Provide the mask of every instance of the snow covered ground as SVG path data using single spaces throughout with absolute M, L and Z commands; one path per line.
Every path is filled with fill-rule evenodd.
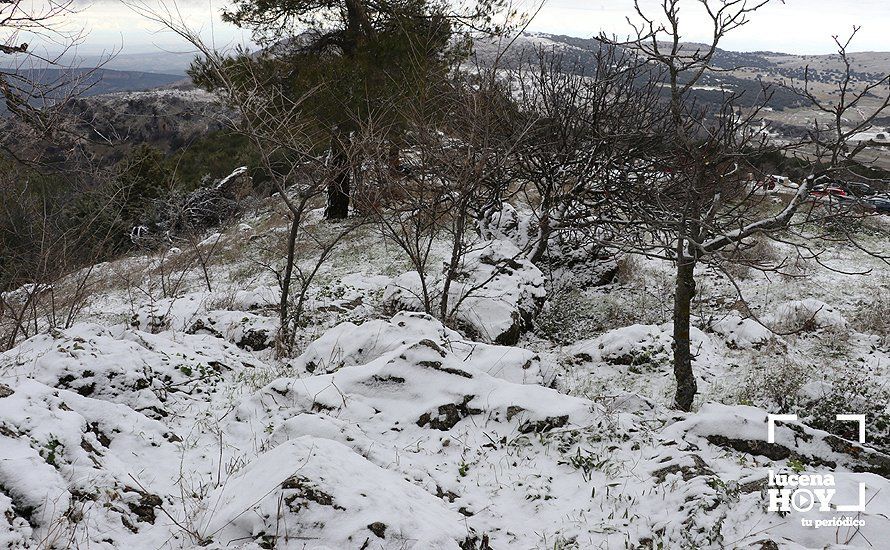
M 421 312 L 401 311 L 393 293 L 411 267 L 369 227 L 354 234 L 322 272 L 310 295 L 295 357 L 275 358 L 277 284 L 264 265 L 277 261 L 285 227 L 277 208 L 269 204 L 202 245 L 213 248 L 209 288 L 201 270 L 183 260 L 186 253 L 131 257 L 96 267 L 89 302 L 72 328 L 39 335 L 0 355 L 0 548 L 482 549 L 883 548 L 890 539 L 890 410 L 887 397 L 890 378 L 890 270 L 856 249 L 833 247 L 821 261 L 863 274 L 842 276 L 809 263 L 795 266 L 802 277 L 741 271 L 735 275 L 747 301 L 740 301 L 731 282 L 719 273 L 702 270 L 693 338 L 700 392 L 695 413 L 683 414 L 669 409 L 673 381 L 670 360 L 670 265 L 640 258 L 620 259 L 615 280 L 606 286 L 578 285 L 573 271 L 546 274 L 520 262 L 495 292 L 467 304 L 462 333 Z M 769 474 L 832 473 L 834 495 L 830 511 L 769 511 Z M 513 315 L 546 298 L 542 311 L 514 345 L 502 345 Z M 835 413 L 866 414 L 867 445 L 857 444 L 857 426 L 836 421 Z M 803 525 L 843 515 L 864 521 L 861 527 Z M 796 413 L 801 421 L 781 421 L 769 443 L 767 413 Z M 888 224 L 875 224 L 866 236 L 873 245 L 888 247 Z M 753 320 L 753 316 L 779 329 L 806 324 L 804 332 L 776 336 Z M 841 514 L 837 506 L 856 502 L 864 482 L 865 511 Z M 494 240 L 479 256 L 503 254 L 513 244 Z

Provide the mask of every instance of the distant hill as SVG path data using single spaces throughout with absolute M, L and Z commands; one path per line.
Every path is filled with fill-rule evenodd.
M 195 58 L 196 54 L 192 52 L 185 53 L 158 51 L 152 52 L 127 54 L 123 53 L 115 55 L 109 59 L 108 56 L 86 56 L 78 59 L 76 64 L 86 66 L 101 66 L 108 69 L 119 71 L 144 71 L 165 74 L 179 74 L 180 78 L 184 77 L 189 66 Z
M 187 78 L 182 75 L 157 73 L 138 71 L 122 71 L 103 68 L 97 69 L 88 68 L 66 69 L 32 69 L 15 71 L 31 80 L 47 85 L 69 81 L 77 81 L 77 87 L 83 89 L 83 95 L 100 95 L 109 93 L 129 91 L 140 91 L 167 86 Z
M 119 92 L 141 91 L 171 86 L 187 79 L 181 75 L 133 71 L 120 71 L 108 69 L 94 69 L 84 68 L 70 69 L 42 68 L 21 70 L 9 69 L 0 69 L 8 73 L 15 73 L 34 83 L 47 94 L 47 102 L 63 97 L 74 89 L 80 97 L 101 95 Z M 0 102 L 0 111 L 4 113 L 5 109 Z
M 759 113 L 759 117 L 775 134 L 784 138 L 800 138 L 812 125 L 814 119 L 825 120 L 825 113 L 821 112 L 799 93 L 805 78 L 810 92 L 826 105 L 837 101 L 839 94 L 838 84 L 844 81 L 846 68 L 839 55 L 800 55 L 772 52 L 740 52 L 718 49 L 713 57 L 713 67 L 720 70 L 704 74 L 691 93 L 700 104 L 721 105 L 725 92 L 739 93 L 738 106 L 759 105 L 766 97 L 765 106 Z M 565 54 L 569 58 L 574 69 L 590 74 L 596 65 L 596 54 L 603 45 L 598 39 L 535 33 L 526 33 L 516 39 L 508 52 L 500 56 L 497 44 L 477 43 L 476 53 L 480 61 L 489 63 L 497 57 L 502 67 L 509 67 L 528 62 L 528 49 L 539 47 Z M 860 52 L 851 54 L 850 90 L 863 90 L 867 84 L 879 81 L 890 73 L 890 52 Z M 886 86 L 864 96 L 857 104 L 863 114 L 879 107 L 886 92 Z M 875 118 L 871 130 L 860 134 L 862 140 L 879 133 L 890 134 L 890 116 Z M 878 166 L 890 169 L 890 150 L 884 146 L 868 148 Z M 706 46 L 693 43 L 683 43 L 680 54 L 691 55 Z M 764 85 L 769 89 L 764 96 Z
M 774 70 L 776 63 L 758 54 L 732 52 L 718 49 L 714 57 L 714 66 L 722 72 L 706 73 L 692 92 L 698 101 L 717 104 L 723 101 L 724 90 L 741 93 L 740 105 L 754 104 L 760 101 L 764 94 L 759 74 Z M 598 39 L 536 33 L 527 33 L 518 38 L 507 53 L 498 58 L 502 66 L 510 67 L 520 62 L 527 63 L 529 50 L 539 47 L 564 53 L 571 58 L 571 67 L 586 74 L 592 74 L 597 64 L 597 54 L 603 45 Z M 785 88 L 774 87 L 767 106 L 777 111 L 802 107 L 805 103 L 798 95 Z M 492 62 L 499 48 L 494 44 L 478 43 L 475 50 L 481 62 Z M 685 44 L 682 50 L 691 53 L 702 47 L 694 44 Z M 745 71 L 734 71 L 738 67 L 744 67 Z

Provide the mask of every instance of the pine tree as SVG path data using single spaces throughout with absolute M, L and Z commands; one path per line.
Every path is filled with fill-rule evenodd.
M 423 88 L 439 81 L 453 64 L 468 52 L 467 23 L 490 32 L 499 32 L 498 26 L 492 24 L 494 14 L 503 8 L 503 0 L 486 0 L 475 7 L 472 13 L 459 15 L 451 12 L 448 3 L 431 0 L 392 0 L 377 2 L 360 0 L 241 0 L 223 15 L 226 20 L 252 31 L 255 41 L 264 48 L 260 56 L 242 52 L 228 60 L 228 69 L 234 74 L 262 74 L 264 82 L 283 91 L 287 97 L 302 98 L 302 107 L 314 130 L 313 139 L 320 151 L 329 150 L 331 163 L 338 168 L 328 190 L 327 219 L 342 219 L 348 215 L 353 174 L 348 151 L 352 134 L 363 120 L 382 121 L 397 157 L 399 148 L 400 118 L 408 103 L 418 96 Z M 191 75 L 202 87 L 214 89 L 212 74 L 198 61 L 192 68 Z

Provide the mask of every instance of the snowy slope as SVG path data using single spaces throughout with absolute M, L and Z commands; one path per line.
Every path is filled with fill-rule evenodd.
M 694 346 L 702 396 L 695 413 L 671 412 L 670 327 L 663 313 L 668 267 L 655 261 L 629 261 L 613 286 L 578 288 L 535 280 L 522 300 L 549 299 L 533 329 L 512 346 L 483 342 L 420 312 L 389 312 L 387 289 L 406 269 L 371 230 L 356 233 L 324 271 L 308 298 L 308 316 L 294 357 L 275 357 L 277 287 L 271 274 L 257 268 L 285 228 L 272 205 L 220 235 L 209 290 L 200 269 L 183 267 L 181 255 L 136 256 L 96 267 L 95 292 L 72 328 L 36 335 L 0 356 L 0 548 L 383 548 L 387 549 L 618 548 L 784 548 L 869 547 L 890 539 L 890 459 L 879 436 L 867 448 L 822 430 L 834 401 L 867 404 L 873 419 L 889 412 L 883 385 L 890 379 L 888 340 L 869 315 L 889 283 L 885 270 L 844 279 L 814 271 L 808 282 L 746 274 L 742 283 L 759 318 L 779 326 L 813 320 L 804 333 L 771 334 L 738 307 L 721 276 L 704 270 Z M 837 475 L 838 502 L 855 500 L 857 483 L 866 483 L 867 505 L 862 529 L 804 527 L 800 520 L 835 516 L 837 511 L 784 515 L 768 510 L 767 471 L 831 471 Z M 779 424 L 775 443 L 767 443 L 768 412 L 798 412 L 801 421 Z M 868 268 L 874 260 L 850 250 L 836 250 L 828 260 Z M 868 375 L 852 395 L 840 384 L 853 372 Z M 186 269 L 175 291 L 169 290 L 175 269 Z M 548 332 L 548 318 L 562 328 L 558 338 Z

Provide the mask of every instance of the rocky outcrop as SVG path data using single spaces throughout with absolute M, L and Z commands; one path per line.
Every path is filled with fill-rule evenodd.
M 465 256 L 459 272 L 451 283 L 449 293 L 450 320 L 470 338 L 490 343 L 513 345 L 517 343 L 522 332 L 530 328 L 534 317 L 540 309 L 546 297 L 543 272 L 523 256 L 519 248 L 506 241 L 493 240 L 481 243 Z M 394 279 L 386 289 L 383 301 L 392 309 L 423 310 L 421 279 L 416 272 L 408 272 Z M 428 291 L 436 304 L 441 296 L 443 285 L 433 279 L 434 284 Z

